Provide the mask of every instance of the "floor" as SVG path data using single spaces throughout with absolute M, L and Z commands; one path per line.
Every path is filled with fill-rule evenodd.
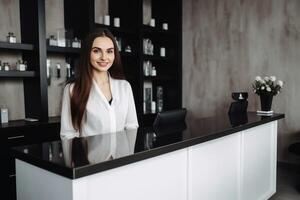
M 298 191 L 295 187 L 297 184 L 300 185 L 300 167 L 290 166 L 283 164 L 278 164 L 277 177 L 277 190 L 276 194 L 271 197 L 270 200 L 300 200 L 300 191 Z

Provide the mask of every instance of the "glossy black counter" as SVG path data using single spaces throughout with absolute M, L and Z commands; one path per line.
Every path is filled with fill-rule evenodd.
M 141 128 L 134 130 L 98 135 L 82 138 L 76 138 L 68 140 L 51 142 L 34 145 L 29 145 L 20 147 L 16 147 L 11 150 L 12 155 L 19 159 L 32 164 L 36 166 L 71 179 L 74 179 L 94 174 L 106 170 L 111 169 L 170 152 L 218 138 L 279 119 L 284 118 L 284 114 L 274 114 L 271 116 L 260 116 L 253 112 L 249 112 L 245 115 L 235 116 L 229 116 L 226 114 L 214 117 L 206 118 L 191 118 L 186 119 L 186 123 L 174 125 L 170 127 L 160 128 L 158 131 L 151 128 Z

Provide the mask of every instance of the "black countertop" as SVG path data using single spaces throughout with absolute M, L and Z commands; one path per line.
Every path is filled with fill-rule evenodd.
M 44 169 L 71 179 L 75 179 L 103 171 L 132 163 L 149 158 L 215 139 L 279 119 L 284 118 L 284 114 L 274 114 L 271 116 L 260 116 L 253 112 L 249 112 L 244 115 L 239 115 L 229 116 L 225 114 L 219 116 L 207 118 L 187 118 L 185 123 L 175 125 L 157 130 L 150 128 L 141 128 L 134 130 L 113 133 L 103 134 L 82 138 L 76 138 L 68 140 L 50 142 L 33 145 L 12 148 L 11 152 L 14 157 Z

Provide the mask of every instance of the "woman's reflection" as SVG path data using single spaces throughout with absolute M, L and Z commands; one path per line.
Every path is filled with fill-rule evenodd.
M 62 140 L 62 144 L 64 157 L 65 165 L 69 167 L 76 167 L 83 166 L 89 164 L 94 164 L 126 156 L 134 153 L 135 142 L 136 142 L 137 129 L 132 129 L 130 130 L 126 130 L 119 132 L 112 133 L 86 137 L 67 139 Z

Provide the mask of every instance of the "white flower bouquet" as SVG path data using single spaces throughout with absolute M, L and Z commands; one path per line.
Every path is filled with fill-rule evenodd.
M 256 76 L 254 83 L 252 84 L 253 90 L 254 92 L 260 96 L 260 95 L 265 94 L 271 94 L 274 96 L 280 93 L 280 92 L 283 87 L 283 81 L 279 80 L 276 83 L 276 77 L 274 76 L 267 76 L 263 78 L 259 77 L 261 76 Z

